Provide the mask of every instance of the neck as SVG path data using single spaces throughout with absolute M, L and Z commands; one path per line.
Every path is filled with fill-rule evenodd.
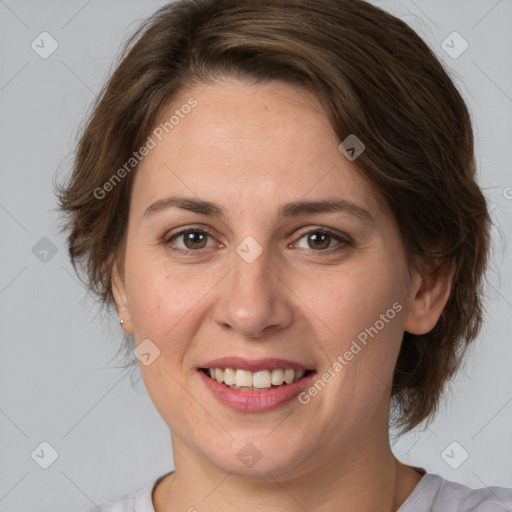
M 244 476 L 224 472 L 207 462 L 178 441 L 173 439 L 174 455 L 176 470 L 159 485 L 154 493 L 153 499 L 156 512 L 164 512 L 170 510 L 221 510 L 225 512 L 255 512 L 266 511 L 295 512 L 320 509 L 325 511 L 356 510 L 363 512 L 372 512 L 379 510 L 385 512 L 396 512 L 414 489 L 421 477 L 415 470 L 400 463 L 393 455 L 386 436 L 386 443 L 354 443 L 357 448 L 329 459 L 331 463 L 313 464 L 307 472 L 297 472 L 291 477 L 275 477 L 270 474 L 257 480 Z

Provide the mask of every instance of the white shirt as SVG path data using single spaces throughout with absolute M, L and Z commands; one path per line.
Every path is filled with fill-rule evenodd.
M 447 480 L 435 474 L 425 473 L 411 494 L 397 512 L 512 512 L 512 489 L 500 487 L 492 487 L 477 489 L 472 489 L 461 484 Z M 88 512 L 155 512 L 152 502 L 152 491 L 158 481 L 164 477 L 159 477 L 158 479 L 150 482 L 137 492 L 125 495 L 115 502 L 108 502 L 89 510 Z

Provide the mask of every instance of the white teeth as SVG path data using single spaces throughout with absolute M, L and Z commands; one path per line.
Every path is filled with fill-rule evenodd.
M 223 380 L 226 385 L 234 385 L 235 383 L 235 377 L 236 373 L 234 369 L 228 368 L 224 370 L 224 376 Z
M 274 369 L 271 374 L 272 384 L 275 385 L 282 385 L 284 381 L 284 370 L 280 369 Z
M 295 375 L 295 370 L 291 369 L 286 369 L 284 372 L 284 381 L 288 384 L 292 383 L 294 381 Z
M 238 387 L 249 387 L 253 386 L 253 379 L 252 372 L 245 370 L 238 369 L 236 370 L 235 379 L 235 385 Z
M 253 387 L 260 388 L 271 388 L 271 376 L 270 371 L 266 370 L 262 370 L 253 373 L 252 378 L 253 382 L 252 383 Z
M 253 372 L 247 370 L 228 368 L 224 369 L 220 368 L 211 368 L 206 371 L 213 380 L 223 383 L 232 388 L 251 388 L 254 390 L 262 390 L 269 389 L 273 386 L 280 386 L 284 384 L 290 384 L 299 380 L 305 375 L 306 370 L 285 369 L 261 370 Z

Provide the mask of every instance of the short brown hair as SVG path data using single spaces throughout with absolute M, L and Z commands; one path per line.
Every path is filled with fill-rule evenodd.
M 183 0 L 166 5 L 145 22 L 128 42 L 113 73 L 98 98 L 79 140 L 72 174 L 68 182 L 58 189 L 61 210 L 66 214 L 69 254 L 77 272 L 106 305 L 113 305 L 112 272 L 114 263 L 123 250 L 134 171 L 109 188 L 108 199 L 98 199 L 94 191 L 103 186 L 145 141 L 165 107 L 188 87 L 230 77 L 259 82 L 275 79 L 307 88 L 319 98 L 340 141 L 354 133 L 367 147 L 356 163 L 358 170 L 374 186 L 398 222 L 410 265 L 418 254 L 439 262 L 455 262 L 452 292 L 436 327 L 424 336 L 405 333 L 395 371 L 392 390 L 394 422 L 404 433 L 435 414 L 446 382 L 455 372 L 469 343 L 477 336 L 482 320 L 482 278 L 488 260 L 490 220 L 485 199 L 476 182 L 472 126 L 467 107 L 445 69 L 422 39 L 404 22 L 363 0 Z

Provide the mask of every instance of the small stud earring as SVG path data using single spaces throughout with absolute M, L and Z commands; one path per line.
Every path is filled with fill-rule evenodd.
M 120 325 L 122 326 L 125 322 L 125 320 L 123 319 L 120 320 Z

